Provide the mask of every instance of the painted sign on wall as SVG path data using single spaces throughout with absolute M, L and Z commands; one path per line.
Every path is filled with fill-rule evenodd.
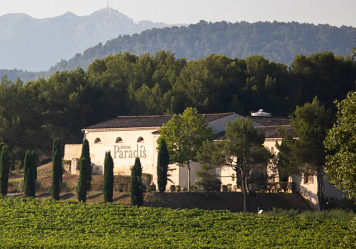
M 146 158 L 146 150 L 144 145 L 136 145 L 136 147 L 131 148 L 131 146 L 119 145 L 114 145 L 114 158 L 124 159 L 125 158 L 135 158 L 137 157 L 142 158 Z

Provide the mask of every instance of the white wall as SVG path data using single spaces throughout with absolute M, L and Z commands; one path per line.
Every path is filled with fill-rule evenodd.
M 154 130 L 122 130 L 104 131 L 106 130 L 98 131 L 89 131 L 85 134 L 86 138 L 89 142 L 90 150 L 91 162 L 95 164 L 95 167 L 99 167 L 99 173 L 102 174 L 105 155 L 105 151 L 110 151 L 114 162 L 114 174 L 130 174 L 131 172 L 130 167 L 134 165 L 135 157 L 139 157 L 142 165 L 143 171 L 145 173 L 153 174 L 155 170 L 154 162 L 154 157 L 156 154 L 156 142 L 152 133 Z M 138 137 L 144 137 L 144 142 L 137 142 Z M 122 137 L 122 142 L 118 143 L 115 142 L 118 137 Z M 101 143 L 95 143 L 96 138 L 100 138 Z

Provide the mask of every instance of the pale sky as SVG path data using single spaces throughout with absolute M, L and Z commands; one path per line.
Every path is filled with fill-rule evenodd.
M 148 20 L 173 24 L 184 23 L 196 23 L 201 20 L 212 21 L 212 22 L 225 20 L 230 22 L 245 21 L 251 22 L 262 21 L 291 21 L 304 22 L 318 24 L 323 24 L 327 23 L 331 25 L 339 26 L 343 25 L 356 27 L 356 0 L 245 0 L 109 0 L 109 6 L 137 21 L 144 20 Z M 36 18 L 52 17 L 61 15 L 68 11 L 80 16 L 88 15 L 95 11 L 106 7 L 108 1 L 104 0 L 0 0 L 0 15 L 11 13 L 25 13 Z

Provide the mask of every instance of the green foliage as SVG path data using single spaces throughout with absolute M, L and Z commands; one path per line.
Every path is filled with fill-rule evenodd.
M 355 139 L 356 131 L 355 127 L 356 99 L 356 92 L 350 92 L 347 96 L 347 98 L 337 103 L 338 110 L 336 122 L 333 127 L 333 128 L 328 131 L 324 144 L 329 154 L 326 158 L 327 160 L 325 167 L 325 171 L 330 177 L 330 182 L 336 185 L 336 187 L 348 193 L 349 197 L 356 198 L 356 148 Z
M 1 150 L 0 157 L 0 185 L 1 193 L 3 196 L 7 196 L 8 184 L 8 180 L 10 165 L 8 149 L 8 146 L 4 144 L 0 144 L 0 152 Z
M 249 118 L 240 118 L 230 123 L 229 121 L 225 129 L 225 134 L 226 138 L 223 142 L 222 150 L 225 155 L 225 164 L 231 166 L 240 177 L 236 179 L 241 181 L 241 188 L 243 195 L 243 201 L 244 199 L 243 208 L 244 212 L 247 212 L 248 208 L 249 180 L 250 172 L 259 172 L 264 173 L 271 156 L 268 150 L 263 145 L 265 139 L 264 134 L 259 134 L 253 126 L 253 121 Z
M 198 177 L 193 184 L 194 190 L 198 192 L 202 192 L 207 194 L 213 192 L 220 192 L 221 185 L 221 181 L 218 177 L 217 172 L 218 168 L 222 166 L 224 162 L 223 143 L 219 142 L 214 142 L 206 139 L 203 143 L 197 155 L 198 162 L 201 164 L 201 169 L 196 172 Z
M 195 192 L 200 192 L 205 194 L 214 193 L 220 192 L 221 186 L 221 182 L 216 176 L 215 178 L 211 177 L 207 178 L 199 177 L 194 181 L 193 186 L 193 188 Z
M 32 151 L 27 151 L 25 155 L 24 164 L 24 192 L 26 197 L 35 197 L 35 186 L 36 178 L 35 180 L 36 174 L 36 172 L 35 172 L 37 169 L 36 165 L 34 165 L 34 152 Z
M 82 145 L 82 149 L 81 158 L 85 158 L 86 159 L 82 161 L 85 165 L 86 169 L 85 171 L 87 175 L 86 178 L 86 185 L 87 191 L 90 191 L 91 187 L 92 173 L 93 169 L 93 165 L 91 164 L 90 157 L 89 143 L 87 139 L 84 139 Z
M 87 173 L 88 167 L 87 169 L 86 163 L 87 159 L 83 157 L 82 156 L 79 160 L 79 166 L 80 170 L 79 181 L 76 187 L 77 189 L 77 195 L 78 201 L 86 202 L 87 188 Z
M 296 106 L 312 101 L 315 95 L 328 108 L 336 109 L 333 103 L 334 99 L 344 99 L 348 91 L 355 90 L 356 72 L 356 63 L 349 59 L 336 56 L 330 52 L 317 53 L 309 56 L 297 55 L 290 66 L 270 61 L 261 56 L 252 56 L 242 59 L 212 54 L 203 59 L 192 61 L 177 58 L 173 53 L 160 51 L 154 54 L 144 54 L 140 56 L 124 53 L 108 56 L 94 62 L 86 72 L 79 67 L 71 71 L 57 72 L 48 77 L 29 82 L 25 84 L 20 80 L 12 81 L 3 76 L 0 83 L 0 106 L 5 107 L 0 110 L 0 136 L 11 149 L 11 163 L 13 170 L 17 161 L 22 163 L 26 150 L 35 150 L 40 158 L 51 155 L 52 139 L 59 137 L 62 144 L 76 143 L 82 139 L 82 134 L 78 131 L 84 127 L 110 119 L 120 115 L 144 115 L 181 113 L 188 107 L 194 107 L 201 113 L 236 112 L 244 116 L 264 106 L 275 116 L 286 116 L 295 110 Z M 20 170 L 24 165 L 19 165 Z
M 90 159 L 89 144 L 88 140 L 84 138 L 82 145 L 82 153 L 79 162 L 80 173 L 79 180 L 77 188 L 77 193 L 78 201 L 86 202 L 86 197 L 87 191 L 91 190 L 90 189 L 92 176 L 92 167 Z
M 52 198 L 59 201 L 59 197 L 61 189 L 60 186 L 61 186 L 63 170 L 62 163 L 62 157 L 60 141 L 57 137 L 56 139 L 53 140 L 52 159 L 53 172 L 52 181 Z
M 323 185 L 325 156 L 326 156 L 323 143 L 326 136 L 327 130 L 332 125 L 333 116 L 331 110 L 326 110 L 316 96 L 311 103 L 305 103 L 302 107 L 297 106 L 291 121 L 291 126 L 293 130 L 298 138 L 295 142 L 296 148 L 294 151 L 295 155 L 294 157 L 302 168 L 302 171 L 310 173 L 316 173 L 317 177 L 317 185 L 318 209 L 321 210 L 323 201 Z
M 354 248 L 354 247 L 356 244 L 356 234 L 354 233 L 348 234 L 350 235 L 345 236 L 341 244 L 340 243 L 340 248 Z M 350 225 L 350 229 L 351 231 L 355 231 L 356 229 L 356 217 L 355 217 L 351 220 Z
M 224 210 L 209 211 L 197 209 L 190 209 L 178 210 L 167 208 L 159 208 L 126 206 L 109 203 L 101 204 L 87 204 L 72 202 L 58 202 L 51 200 L 17 198 L 0 198 L 1 211 L 6 215 L 0 216 L 0 229 L 8 233 L 0 233 L 1 246 L 5 248 L 44 248 L 141 248 L 256 248 L 346 248 L 339 245 L 343 242 L 351 243 L 345 239 L 354 237 L 354 227 L 348 228 L 349 220 L 339 219 L 306 219 L 302 217 L 270 217 L 251 214 L 234 213 Z M 353 247 L 350 243 L 348 249 Z M 21 229 L 17 228 L 21 225 Z
M 89 48 L 81 54 L 76 55 L 68 61 L 63 60 L 50 69 L 47 73 L 65 70 L 72 70 L 78 67 L 87 68 L 89 64 L 99 58 L 126 51 L 136 54 L 142 54 L 146 52 L 155 53 L 160 50 L 165 49 L 170 51 L 179 58 L 185 58 L 188 60 L 203 58 L 212 54 L 222 54 L 234 58 L 244 58 L 256 54 L 262 55 L 268 59 L 279 63 L 290 64 L 293 60 L 295 55 L 315 53 L 319 51 L 334 51 L 335 54 L 345 56 L 349 54 L 352 48 L 352 42 L 356 36 L 356 29 L 351 27 L 338 27 L 327 25 L 302 24 L 297 22 L 284 23 L 282 22 L 261 22 L 251 23 L 243 22 L 229 23 L 224 21 L 212 23 L 212 22 L 201 21 L 198 23 L 187 26 L 148 30 L 139 35 L 135 35 L 131 36 L 123 35 L 109 41 L 103 45 L 99 45 Z M 9 73 L 30 77 L 34 77 L 32 73 L 16 72 L 10 71 Z M 96 62 L 95 66 L 99 72 L 105 70 L 105 65 Z
M 131 191 L 130 189 L 131 203 L 132 205 L 141 206 L 143 205 L 143 198 L 142 179 L 142 168 L 139 157 L 138 159 L 136 157 L 134 166 L 131 169 Z
M 167 145 L 169 156 L 171 163 L 178 163 L 178 165 L 183 166 L 186 164 L 188 169 L 188 192 L 190 189 L 190 161 L 197 161 L 196 157 L 199 149 L 202 144 L 205 140 L 211 140 L 213 136 L 212 134 L 212 130 L 205 122 L 204 116 L 199 114 L 196 108 L 186 108 L 182 115 L 175 115 L 165 124 L 164 124 L 160 130 L 160 137 L 158 141 L 159 145 L 164 138 Z
M 160 192 L 164 192 L 166 189 L 168 173 L 169 156 L 167 146 L 165 140 L 162 138 L 159 144 L 158 150 L 157 167 L 157 180 L 158 188 Z
M 112 202 L 113 200 L 113 192 L 114 176 L 113 172 L 114 164 L 109 150 L 105 155 L 104 166 L 104 201 L 107 202 Z

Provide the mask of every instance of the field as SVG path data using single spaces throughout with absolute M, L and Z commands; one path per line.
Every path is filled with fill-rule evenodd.
M 11 247 L 74 248 L 214 248 L 338 248 L 344 237 L 351 234 L 349 227 L 349 219 L 325 219 L 311 218 L 307 216 L 289 216 L 277 217 L 259 216 L 252 214 L 232 213 L 228 211 L 206 211 L 198 209 L 175 209 L 142 207 L 138 208 L 125 205 L 111 204 L 85 204 L 74 202 L 62 202 L 47 200 L 8 197 L 0 199 L 0 225 L 2 233 L 0 233 L 0 243 L 3 248 Z

